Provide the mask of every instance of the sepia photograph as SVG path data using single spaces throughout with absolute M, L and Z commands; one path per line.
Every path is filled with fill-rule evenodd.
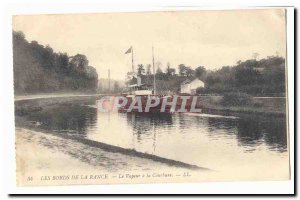
M 290 139 L 288 109 L 288 95 L 287 28 L 285 8 L 277 8 L 210 10 L 193 10 L 48 14 L 25 14 L 12 16 L 12 37 L 15 137 L 16 186 L 21 187 L 38 186 L 129 184 L 222 182 L 227 181 L 286 181 L 291 179 L 290 170 Z

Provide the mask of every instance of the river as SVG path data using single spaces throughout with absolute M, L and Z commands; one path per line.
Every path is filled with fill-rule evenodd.
M 161 115 L 139 114 L 115 113 L 102 113 L 98 111 L 95 101 L 90 102 L 57 104 L 49 109 L 44 109 L 38 112 L 34 112 L 29 115 L 27 119 L 36 124 L 43 129 L 63 134 L 84 138 L 138 151 L 195 165 L 217 171 L 229 172 L 236 169 L 238 171 L 251 174 L 256 173 L 274 173 L 273 169 L 278 172 L 284 170 L 288 167 L 288 154 L 286 124 L 285 118 L 279 117 L 264 117 L 252 115 L 245 117 L 214 115 L 208 113 L 194 114 L 167 114 Z

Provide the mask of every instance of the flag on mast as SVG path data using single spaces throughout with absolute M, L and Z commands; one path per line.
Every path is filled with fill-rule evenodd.
M 124 53 L 127 54 L 132 52 L 132 46 Z
M 131 53 L 132 55 L 132 72 L 134 72 L 134 65 L 133 52 L 133 47 L 132 46 L 124 53 L 126 54 Z

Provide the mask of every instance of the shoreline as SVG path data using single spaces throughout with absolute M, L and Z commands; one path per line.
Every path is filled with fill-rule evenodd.
M 61 134 L 46 130 L 36 127 L 34 127 L 29 123 L 25 120 L 19 118 L 19 117 L 17 118 L 16 119 L 16 128 L 21 128 L 46 134 L 48 134 L 77 142 L 79 142 L 88 146 L 97 148 L 110 153 L 117 153 L 138 158 L 152 160 L 152 161 L 161 163 L 173 167 L 178 167 L 193 170 L 210 170 L 206 168 L 205 168 L 179 161 L 162 157 L 151 154 L 141 152 L 137 151 L 134 149 L 129 149 L 96 141 L 84 138 L 73 136 Z M 23 125 L 20 125 L 20 121 L 22 121 L 21 124 Z
M 40 99 L 55 98 L 60 98 L 77 97 L 96 97 L 104 94 L 65 94 L 53 93 L 51 94 L 45 94 L 27 95 L 14 95 L 14 100 L 15 102 L 19 101 L 28 100 Z
M 203 107 L 202 109 L 205 113 L 222 115 L 229 116 L 246 117 L 250 117 L 255 115 L 259 115 L 259 117 L 286 117 L 286 113 L 267 112 L 254 110 L 244 110 L 223 108 L 219 108 Z
M 205 168 L 194 165 L 150 154 L 139 152 L 133 149 L 128 149 L 100 142 L 94 141 L 84 138 L 60 134 L 43 129 L 34 124 L 31 124 L 26 118 L 26 114 L 34 112 L 38 112 L 44 109 L 51 109 L 51 106 L 55 106 L 57 104 L 66 104 L 64 103 L 80 104 L 83 102 L 95 103 L 96 99 L 100 94 L 66 94 L 62 95 L 58 95 L 54 96 L 48 95 L 36 95 L 25 98 L 18 97 L 15 101 L 15 118 L 16 128 L 24 128 L 29 130 L 41 132 L 60 137 L 65 139 L 70 140 L 94 147 L 108 152 L 115 153 L 120 153 L 124 155 L 133 157 L 146 159 L 150 160 L 154 162 L 158 162 L 172 166 L 180 167 L 193 170 L 210 170 Z M 208 113 L 214 114 L 231 115 L 239 116 L 244 115 L 243 117 L 250 117 L 254 114 L 258 115 L 258 113 L 248 113 L 244 111 L 242 112 L 229 110 L 225 108 L 218 109 L 212 108 L 207 108 L 203 107 L 204 112 L 205 114 L 208 109 Z M 275 114 L 263 113 L 266 115 L 258 117 L 263 117 L 267 115 L 276 116 L 283 116 L 279 114 Z
M 84 170 L 77 173 L 83 174 L 87 171 L 94 173 L 109 171 L 109 173 L 115 172 L 126 173 L 137 173 L 145 170 L 150 172 L 159 170 L 183 172 L 184 170 L 199 175 L 206 177 L 214 177 L 218 174 L 225 175 L 224 173 L 217 170 L 213 167 L 209 169 L 183 163 L 173 160 L 145 154 L 131 149 L 126 149 L 103 143 L 72 135 L 66 135 L 43 129 L 39 125 L 28 120 L 27 114 L 41 111 L 38 109 L 45 109 L 44 111 L 52 110 L 57 104 L 71 104 L 82 105 L 82 103 L 94 103 L 98 95 L 73 95 L 66 97 L 66 95 L 60 98 L 46 98 L 24 99 L 15 102 L 15 122 L 17 156 L 19 160 L 17 168 L 23 170 L 25 164 L 25 173 L 19 172 L 18 180 L 20 185 L 28 185 L 25 179 L 33 169 L 42 175 L 47 174 L 68 174 L 69 171 Z M 38 173 L 33 176 L 40 177 Z M 33 152 L 27 155 L 27 151 Z M 21 136 L 21 140 L 17 140 Z M 35 164 L 31 165 L 32 161 Z M 64 167 L 66 164 L 66 170 Z
M 261 105 L 257 106 L 224 106 L 220 104 L 220 100 L 223 96 L 200 96 L 200 106 L 204 113 L 209 114 L 221 114 L 225 115 L 248 116 L 257 115 L 269 117 L 286 117 L 286 110 L 285 105 L 286 97 L 253 97 L 253 99 Z M 32 100 L 34 101 L 43 100 L 42 104 L 46 102 L 47 106 L 47 100 L 51 100 L 55 99 L 59 103 L 64 103 L 69 101 L 78 100 L 91 99 L 96 98 L 105 94 L 38 94 L 34 95 L 20 95 L 14 96 L 15 108 L 17 102 L 24 102 Z M 273 102 L 269 103 L 267 99 L 272 99 Z
M 66 135 L 61 134 L 40 128 L 38 126 L 27 121 L 26 116 L 28 113 L 41 111 L 43 109 L 51 109 L 51 106 L 58 104 L 71 103 L 75 104 L 77 103 L 81 103 L 84 101 L 93 103 L 98 95 L 83 95 L 79 96 L 72 95 L 74 96 L 60 96 L 60 98 L 37 98 L 31 99 L 25 98 L 21 100 L 15 102 L 15 124 L 16 128 L 24 128 L 28 130 L 40 132 L 70 140 L 84 144 L 89 146 L 94 147 L 107 152 L 114 153 L 119 153 L 126 156 L 129 156 L 141 159 L 145 159 L 149 160 L 153 162 L 164 164 L 172 167 L 176 167 L 188 169 L 193 170 L 210 170 L 191 164 L 150 154 L 139 152 L 133 149 L 128 149 L 104 143 L 91 140 L 84 138 Z
M 224 106 L 221 104 L 222 96 L 200 96 L 200 106 L 204 112 L 212 114 L 233 115 L 241 117 L 250 117 L 255 115 L 261 117 L 286 117 L 286 98 L 281 98 L 283 97 L 278 98 L 268 97 L 260 98 L 262 97 L 252 97 L 254 101 L 254 105 L 242 106 Z
M 51 185 L 61 185 L 70 184 L 68 180 L 65 182 L 61 180 L 48 182 L 45 177 L 51 176 L 71 176 L 75 174 L 88 175 L 106 175 L 114 176 L 118 173 L 125 174 L 138 174 L 141 172 L 161 173 L 170 171 L 181 174 L 188 171 L 193 172 L 188 169 L 173 166 L 143 158 L 125 155 L 117 152 L 110 152 L 76 141 L 50 134 L 29 129 L 16 127 L 15 131 L 16 141 L 16 162 L 17 166 L 16 171 L 16 182 L 18 186 Z M 88 182 L 78 179 L 80 180 L 73 180 L 72 184 L 91 184 L 91 180 L 95 184 L 104 184 L 110 179 L 100 179 L 88 180 Z M 28 181 L 28 177 L 32 177 L 33 181 Z

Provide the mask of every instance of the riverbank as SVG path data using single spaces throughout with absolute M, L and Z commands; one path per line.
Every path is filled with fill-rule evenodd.
M 182 177 L 183 172 L 188 172 L 192 174 L 190 181 L 227 180 L 255 180 L 259 178 L 265 180 L 274 180 L 274 171 L 282 170 L 283 164 L 282 160 L 286 159 L 285 152 L 282 158 L 275 155 L 273 151 L 268 151 L 268 147 L 277 148 L 282 144 L 276 141 L 281 139 L 276 132 L 269 133 L 269 130 L 259 126 L 255 122 L 249 125 L 260 129 L 250 130 L 256 133 L 255 138 L 245 132 L 243 122 L 234 121 L 234 123 L 221 120 L 225 128 L 219 127 L 215 120 L 206 120 L 202 118 L 171 116 L 175 119 L 162 119 L 161 125 L 152 130 L 153 127 L 149 126 L 150 119 L 137 117 L 135 122 L 130 118 L 111 115 L 107 118 L 86 105 L 94 105 L 97 97 L 76 97 L 23 99 L 15 102 L 16 110 L 16 142 L 17 153 L 18 181 L 19 185 L 49 185 L 78 184 L 100 184 L 118 182 L 113 176 L 126 173 L 141 175 L 145 172 L 151 174 L 169 173 L 174 175 L 171 179 L 140 179 L 135 182 L 167 182 L 174 181 L 178 182 L 187 181 L 186 177 Z M 92 183 L 84 180 L 75 180 L 50 182 L 35 180 L 48 175 L 65 175 L 70 177 L 74 174 L 100 174 L 109 174 L 111 180 L 96 180 Z M 153 159 L 136 156 L 134 149 L 151 154 L 166 157 L 209 168 L 210 170 L 192 170 L 176 163 L 170 163 Z M 132 125 L 140 125 L 135 130 L 142 131 L 136 135 L 130 134 L 136 140 L 136 146 L 119 145 L 114 140 L 120 140 L 121 144 L 133 141 L 129 138 L 123 138 L 120 132 L 127 130 L 122 128 L 122 119 L 128 128 Z M 148 136 L 156 132 L 156 139 L 151 141 L 149 151 L 139 150 L 139 144 L 143 145 L 143 149 L 147 144 L 147 140 L 139 140 L 138 136 Z M 189 138 L 187 133 L 183 141 L 182 133 L 176 131 L 176 127 L 182 122 L 183 130 L 194 130 L 193 139 L 183 143 Z M 84 136 L 85 131 L 78 123 L 83 119 L 90 120 L 87 127 L 91 128 L 88 137 Z M 247 153 L 239 153 L 254 149 L 252 141 L 268 141 L 254 151 Z M 125 152 L 112 151 L 116 149 L 110 145 L 101 144 L 102 142 L 128 148 Z M 267 163 L 276 161 L 277 169 L 269 170 Z M 167 153 L 154 154 L 152 151 L 154 143 L 156 152 L 167 149 Z M 57 123 L 73 124 L 74 132 L 71 126 L 61 127 Z M 164 129 L 165 123 L 173 123 L 178 125 Z M 89 109 L 93 115 L 87 114 L 82 117 L 78 116 Z M 232 157 L 241 158 L 239 154 L 243 154 L 243 161 L 236 159 L 231 161 Z M 36 182 L 28 182 L 27 178 L 32 176 Z M 122 183 L 133 182 L 122 179 Z M 250 161 L 248 165 L 244 167 L 246 160 Z M 117 125 L 121 127 L 114 126 L 113 130 L 107 128 Z M 225 147 L 228 154 L 223 154 Z M 49 122 L 50 128 L 44 126 Z M 255 164 L 258 160 L 262 160 L 259 164 Z M 71 106 L 73 110 L 65 109 Z M 97 135 L 103 137 L 97 140 Z M 111 130 L 108 134 L 104 130 Z M 219 139 L 212 140 L 212 136 Z M 236 140 L 240 143 L 236 147 Z M 262 173 L 255 172 L 259 169 Z M 258 132 L 264 129 L 264 133 Z M 118 138 L 112 138 L 111 134 Z M 250 141 L 251 146 L 247 146 Z M 116 167 L 111 167 L 116 163 Z M 282 178 L 281 174 L 277 178 Z M 265 152 L 272 153 L 267 155 Z M 150 167 L 144 168 L 145 165 Z
M 17 185 L 21 186 L 28 185 L 59 185 L 70 184 L 70 180 L 47 181 L 44 177 L 51 176 L 59 176 L 70 177 L 73 175 L 86 175 L 113 174 L 114 177 L 117 173 L 126 173 L 155 172 L 159 173 L 160 169 L 172 172 L 180 173 L 183 169 L 170 166 L 159 162 L 155 162 L 151 160 L 132 156 L 128 156 L 120 153 L 107 151 L 76 141 L 37 131 L 16 127 L 16 159 L 17 169 L 16 173 L 17 177 Z M 104 180 L 86 180 L 86 184 L 101 184 L 107 182 Z M 85 184 L 85 180 L 72 180 L 72 184 Z M 28 177 L 33 177 L 34 180 L 28 180 Z
M 132 149 L 126 149 L 99 142 L 92 141 L 84 138 L 79 138 L 72 136 L 51 132 L 41 129 L 37 123 L 28 119 L 27 120 L 27 115 L 36 112 L 46 111 L 50 111 L 54 107 L 59 104 L 95 104 L 98 95 L 79 95 L 74 96 L 61 96 L 53 98 L 40 98 L 42 97 L 34 98 L 25 98 L 21 100 L 15 102 L 15 118 L 16 126 L 36 131 L 43 132 L 47 132 L 48 134 L 57 135 L 66 139 L 72 139 L 79 142 L 111 152 L 116 152 L 121 153 L 125 155 L 138 157 L 152 160 L 156 162 L 164 163 L 168 165 L 175 166 L 192 169 L 200 169 L 200 167 L 173 160 L 168 159 L 149 154 L 138 152 Z
M 100 94 L 91 94 L 73 93 L 68 94 L 62 93 L 44 93 L 46 94 L 41 94 L 23 95 L 15 95 L 14 100 L 15 101 L 29 100 L 36 99 L 56 98 L 63 98 L 80 97 L 93 97 L 102 95 Z
M 29 131 L 34 131 L 43 133 L 63 138 L 64 139 L 69 140 L 83 144 L 87 145 L 90 147 L 98 148 L 103 151 L 111 153 L 119 153 L 126 156 L 130 156 L 138 158 L 150 160 L 156 162 L 170 166 L 175 167 L 183 168 L 193 170 L 209 170 L 206 168 L 204 168 L 179 161 L 165 158 L 147 153 L 139 152 L 133 149 L 128 149 L 108 144 L 91 140 L 82 137 L 74 136 L 66 134 L 60 134 L 56 132 L 53 132 L 49 131 L 39 128 L 39 124 L 35 122 L 29 121 L 21 117 L 16 117 L 16 124 L 18 124 L 18 126 L 22 127 Z
M 100 95 L 98 94 L 93 94 L 89 95 L 83 94 L 59 94 L 53 95 L 53 96 L 49 94 L 50 95 L 39 95 L 19 96 L 15 96 L 15 115 L 18 116 L 24 116 L 29 113 L 32 112 L 36 112 L 40 111 L 44 109 L 49 109 L 49 107 L 59 104 L 69 103 L 73 104 L 84 103 L 90 103 L 94 104 L 97 99 Z
M 201 96 L 199 102 L 198 100 L 197 106 L 201 107 L 203 112 L 209 114 L 217 114 L 242 116 L 245 115 L 252 115 L 254 114 L 262 116 L 285 117 L 286 115 L 286 98 L 282 97 L 278 98 L 274 97 L 252 97 L 253 102 L 251 105 L 239 106 L 226 106 L 222 105 L 222 96 Z M 15 96 L 15 113 L 18 114 L 25 112 L 32 112 L 41 110 L 45 106 L 64 103 L 74 103 L 78 102 L 87 101 L 93 103 L 98 99 L 101 94 L 41 94 L 37 95 L 31 95 Z
M 254 97 L 252 98 L 253 102 L 251 105 L 239 106 L 226 106 L 222 105 L 222 96 L 201 96 L 200 99 L 199 106 L 202 108 L 203 112 L 213 114 L 236 115 L 238 116 L 243 115 L 251 115 L 255 114 L 261 116 L 285 117 L 286 113 L 286 99 L 284 98 L 278 98 L 270 97 L 258 98 Z
M 80 174 L 87 172 L 90 174 L 107 173 L 160 171 L 160 169 L 175 172 L 190 171 L 190 169 L 200 169 L 199 167 L 149 154 L 138 152 L 132 149 L 126 149 L 99 142 L 89 140 L 81 137 L 53 132 L 40 128 L 38 123 L 34 121 L 30 121 L 26 116 L 30 113 L 45 111 L 50 111 L 56 104 L 81 104 L 86 103 L 93 104 L 98 97 L 92 96 L 84 96 L 71 96 L 60 98 L 26 98 L 15 102 L 15 113 L 16 137 L 17 167 L 18 185 L 35 184 L 27 182 L 26 178 L 32 176 L 39 177 L 43 174 L 67 174 L 71 171 Z

